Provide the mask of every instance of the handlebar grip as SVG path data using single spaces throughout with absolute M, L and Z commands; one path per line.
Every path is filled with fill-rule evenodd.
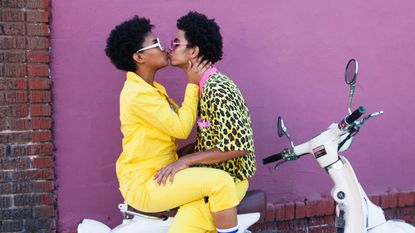
M 346 123 L 350 125 L 351 124 L 352 124 L 363 115 L 366 111 L 366 109 L 362 106 L 361 106 L 357 109 L 350 115 L 345 118 Z
M 277 161 L 282 159 L 282 154 L 281 152 L 276 154 L 275 154 L 267 157 L 262 160 L 262 161 L 264 165 L 270 163 Z

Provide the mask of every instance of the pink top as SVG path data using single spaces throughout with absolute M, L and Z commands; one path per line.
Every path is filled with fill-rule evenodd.
M 201 95 L 203 88 L 203 87 L 208 78 L 214 73 L 217 72 L 217 68 L 212 66 L 213 67 L 211 67 L 204 72 L 200 81 L 199 86 L 199 92 Z
M 210 76 L 216 72 L 217 72 L 217 68 L 215 67 L 210 67 L 209 69 L 204 72 L 200 81 L 199 86 L 199 94 L 201 94 L 203 89 L 203 87 L 205 83 Z M 197 119 L 197 123 L 200 128 L 205 128 L 210 127 L 210 122 L 208 119 L 206 122 L 202 121 L 200 117 Z

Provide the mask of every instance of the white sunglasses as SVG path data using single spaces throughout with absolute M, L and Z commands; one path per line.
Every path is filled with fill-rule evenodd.
M 147 50 L 154 48 L 158 48 L 157 47 L 162 51 L 164 51 L 164 49 L 160 42 L 159 38 L 157 36 L 156 41 L 157 39 L 157 43 L 151 45 L 140 49 L 135 52 L 137 53 Z

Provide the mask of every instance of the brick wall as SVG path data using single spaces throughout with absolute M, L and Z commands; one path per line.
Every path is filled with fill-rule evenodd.
M 54 163 L 52 137 L 51 84 L 49 69 L 50 56 L 49 47 L 49 34 L 50 2 L 46 0 L 0 0 L 0 232 L 55 232 L 56 226 L 56 200 L 54 192 Z
M 256 224 L 251 228 L 252 232 L 259 233 L 329 233 L 336 232 L 334 224 L 335 204 L 333 200 L 328 198 L 323 200 L 297 202 L 280 204 L 276 204 L 268 203 L 264 219 Z M 396 193 L 387 195 L 373 196 L 370 197 L 371 201 L 375 204 L 382 207 L 386 215 L 387 219 L 400 219 L 415 226 L 415 192 L 410 192 L 408 193 Z

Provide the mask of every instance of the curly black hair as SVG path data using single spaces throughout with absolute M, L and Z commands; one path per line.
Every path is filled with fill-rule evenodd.
M 186 40 L 189 42 L 189 47 L 198 46 L 199 48 L 199 56 L 203 56 L 205 60 L 206 59 L 213 63 L 221 60 L 223 52 L 222 51 L 223 46 L 222 41 L 222 37 L 220 33 L 220 28 L 217 24 L 214 19 L 209 19 L 204 15 L 200 13 L 191 10 L 188 14 L 181 17 L 177 20 L 177 28 L 184 31 Z
M 138 17 L 136 14 L 134 17 L 128 20 L 123 22 L 115 27 L 110 33 L 108 39 L 107 37 L 105 52 L 110 59 L 113 65 L 117 68 L 121 70 L 128 71 L 136 71 L 136 66 L 133 60 L 132 56 L 137 50 L 141 48 L 144 41 L 145 36 L 149 33 L 154 26 L 151 24 L 149 19 Z

